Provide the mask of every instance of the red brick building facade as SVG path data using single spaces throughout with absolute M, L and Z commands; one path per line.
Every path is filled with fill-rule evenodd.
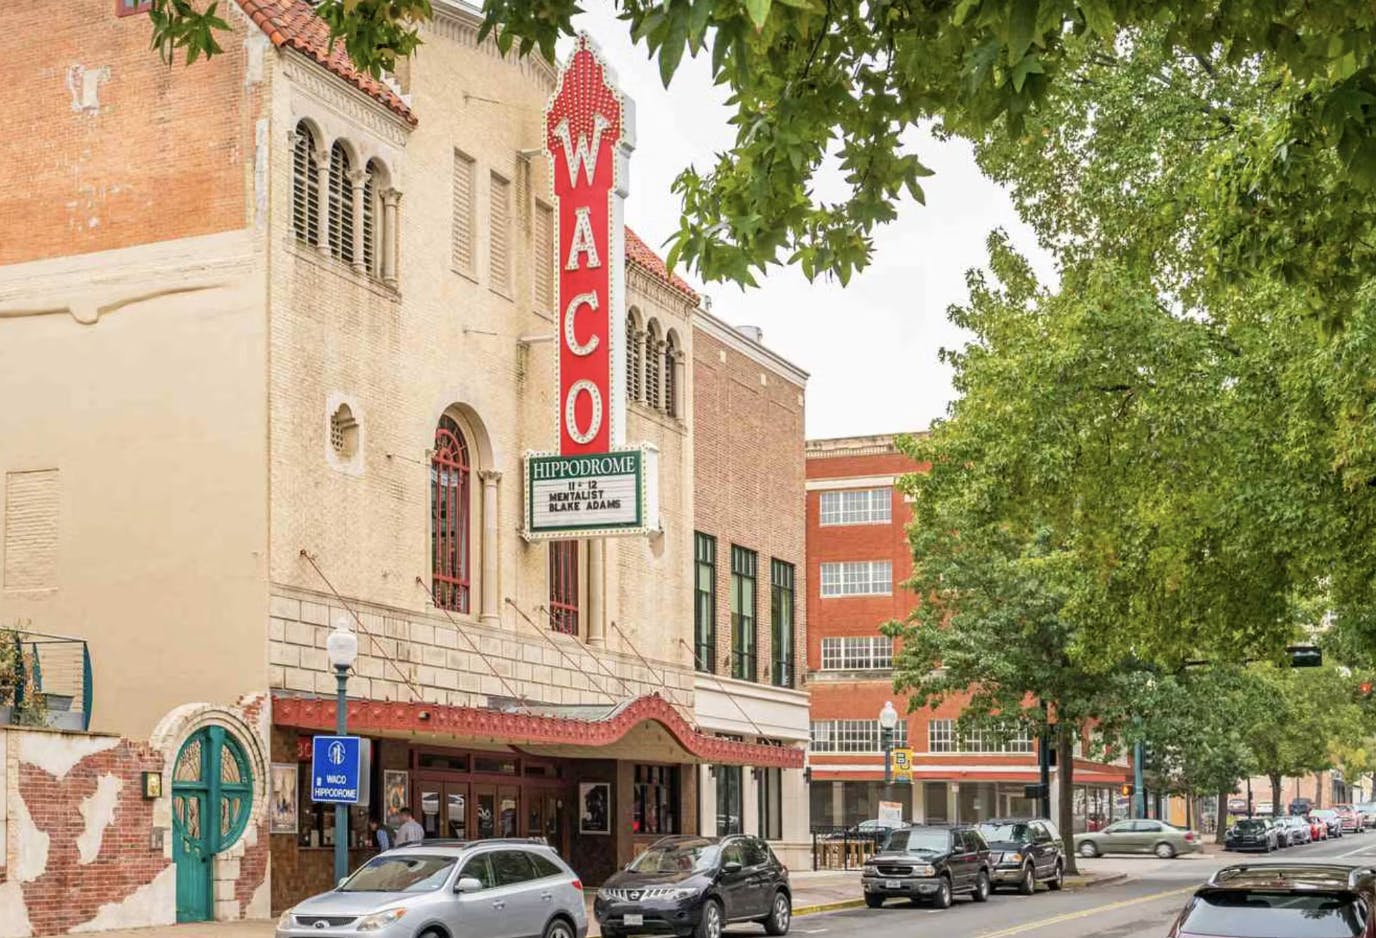
M 893 643 L 878 632 L 882 623 L 907 617 L 915 600 L 903 585 L 912 573 L 912 558 L 906 535 L 913 513 L 896 484 L 902 474 L 921 469 L 897 449 L 893 435 L 808 441 L 807 448 L 808 684 L 811 695 L 812 744 L 809 752 L 811 817 L 813 826 L 852 825 L 877 817 L 880 800 L 901 802 L 905 820 L 951 822 L 1034 812 L 1035 804 L 1023 797 L 1024 785 L 1038 781 L 1035 748 L 1030 736 L 1003 745 L 961 738 L 955 726 L 966 700 L 953 696 L 936 709 L 908 713 L 908 701 L 893 690 L 892 676 Z M 1077 823 L 1115 810 L 1112 791 L 1124 779 L 1125 768 L 1076 761 Z M 879 714 L 887 700 L 902 714 L 894 746 L 912 750 L 912 781 L 885 790 Z

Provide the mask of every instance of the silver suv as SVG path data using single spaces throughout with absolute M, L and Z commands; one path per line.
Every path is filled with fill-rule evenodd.
M 525 841 L 490 841 L 402 847 L 379 855 L 353 873 L 337 889 L 308 899 L 284 913 L 276 926 L 275 938 L 333 938 L 358 935 L 368 938 L 492 938 L 506 935 L 551 938 L 586 938 L 588 921 L 581 881 L 551 848 Z

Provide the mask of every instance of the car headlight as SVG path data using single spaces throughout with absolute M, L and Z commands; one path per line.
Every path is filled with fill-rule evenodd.
M 916 874 L 920 876 L 927 877 L 934 876 L 936 871 L 932 865 L 923 865 L 915 869 Z
M 1014 864 L 1021 864 L 1023 857 L 1020 853 L 1015 852 L 1011 853 L 1005 853 L 1003 856 L 1003 862 Z
M 276 928 L 279 930 L 286 930 L 291 928 L 293 924 L 292 918 L 293 914 L 290 909 L 282 914 L 277 923 Z
M 692 888 L 676 888 L 668 890 L 667 898 L 671 901 L 680 901 L 694 897 L 699 894 L 699 890 Z
M 406 910 L 402 908 L 393 908 L 368 915 L 360 919 L 356 926 L 356 930 L 361 932 L 376 931 L 394 923 L 404 916 Z

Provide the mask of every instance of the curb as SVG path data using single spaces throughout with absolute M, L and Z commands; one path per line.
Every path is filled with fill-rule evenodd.
M 1075 889 L 1093 888 L 1101 886 L 1110 885 L 1125 881 L 1129 875 L 1125 873 L 1116 873 L 1094 878 L 1087 878 L 1082 876 L 1066 877 L 1064 884 L 1066 888 Z
M 866 903 L 862 898 L 817 904 L 794 908 L 792 914 L 794 918 L 814 914 L 862 907 Z

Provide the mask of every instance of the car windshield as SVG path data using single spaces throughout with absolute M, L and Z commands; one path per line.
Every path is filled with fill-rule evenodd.
M 652 846 L 635 859 L 628 868 L 633 871 L 644 873 L 680 873 L 701 872 L 712 868 L 716 865 L 720 851 L 718 845 L 704 840 Z
M 454 866 L 457 858 L 438 855 L 409 855 L 387 854 L 372 860 L 358 870 L 338 889 L 342 892 L 421 892 L 441 888 Z
M 910 830 L 896 830 L 891 834 L 885 849 L 894 852 L 923 853 L 943 853 L 949 849 L 949 833 L 943 830 L 908 829 Z
M 1007 823 L 1001 824 L 988 823 L 979 825 L 979 830 L 986 840 L 992 842 L 999 841 L 1020 843 L 1028 840 L 1028 829 L 1026 824 L 1020 823 Z
M 1227 938 L 1250 938 L 1261 934 L 1271 938 L 1353 938 L 1363 933 L 1363 920 L 1355 899 L 1351 895 L 1250 892 L 1241 890 L 1205 893 L 1193 902 L 1183 924 L 1183 931 Z
M 1338 814 L 1336 811 L 1329 809 L 1318 809 L 1311 812 L 1311 817 L 1328 818 L 1334 817 Z

